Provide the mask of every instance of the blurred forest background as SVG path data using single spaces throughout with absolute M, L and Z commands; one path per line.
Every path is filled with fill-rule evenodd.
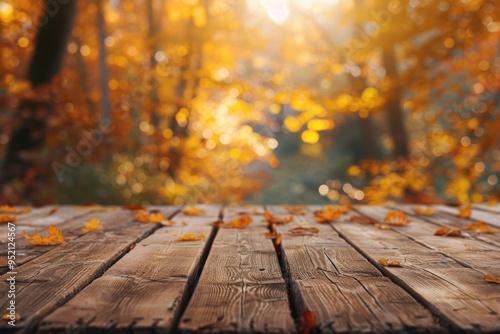
M 0 0 L 0 203 L 72 203 L 97 202 L 101 204 L 222 202 L 271 203 L 383 202 L 389 200 L 420 202 L 495 202 L 500 192 L 500 117 L 500 2 L 496 0 L 73 0 Z

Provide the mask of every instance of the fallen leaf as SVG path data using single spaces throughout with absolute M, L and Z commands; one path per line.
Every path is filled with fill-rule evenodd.
M 167 226 L 172 226 L 176 224 L 177 223 L 173 220 L 167 219 L 163 220 L 161 222 L 162 225 Z
M 305 215 L 305 206 L 303 205 L 285 205 L 284 208 L 289 214 L 298 215 Z
M 461 229 L 452 229 L 448 227 L 441 227 L 443 228 L 439 228 L 435 231 L 434 235 L 439 236 L 455 237 L 459 237 L 463 236 L 462 231 Z
M 254 215 L 264 215 L 264 211 L 259 211 L 258 209 L 254 209 L 253 212 Z
M 315 313 L 311 311 L 307 310 L 301 313 L 300 324 L 299 326 L 301 334 L 309 334 L 316 329 L 317 326 Z
M 379 229 L 386 230 L 390 230 L 391 228 L 391 226 L 386 224 L 377 223 L 373 225 L 375 225 L 375 227 L 377 227 Z
M 294 217 L 293 216 L 278 218 L 280 217 L 276 217 L 268 212 L 264 212 L 264 216 L 267 222 L 271 224 L 285 224 L 294 221 Z
M 0 215 L 0 223 L 7 223 L 16 221 L 17 217 L 16 216 L 8 215 Z
M 224 228 L 244 228 L 251 224 L 253 220 L 251 216 L 247 214 L 235 219 L 228 223 L 224 224 L 220 224 L 219 227 Z
M 493 283 L 500 284 L 500 275 L 498 278 L 490 274 L 488 274 L 484 276 L 483 279 L 488 282 Z
M 267 232 L 263 235 L 265 235 L 266 239 L 273 239 L 277 238 L 277 235 L 275 233 L 271 232 Z
M 24 207 L 21 209 L 8 205 L 1 205 L 0 208 L 0 213 L 14 214 L 29 213 L 31 212 L 31 209 L 28 207 Z
M 1 317 L 3 321 L 11 321 L 15 320 L 16 321 L 20 321 L 21 319 L 21 318 L 20 314 L 16 313 L 13 314 L 7 313 Z
M 384 266 L 391 267 L 401 267 L 399 261 L 390 261 L 386 258 L 380 258 L 378 261 L 378 263 Z
M 459 206 L 458 208 L 459 212 L 455 216 L 463 218 L 469 218 L 471 214 L 472 210 L 472 207 L 470 203 L 464 206 Z
M 102 222 L 94 217 L 88 222 L 84 223 L 85 227 L 86 228 L 82 228 L 82 232 L 84 233 L 88 233 L 95 230 L 102 230 L 103 228 Z
M 479 221 L 467 225 L 467 229 L 470 230 L 487 233 L 500 233 L 500 229 L 490 227 L 484 222 Z
M 384 219 L 384 223 L 389 225 L 396 226 L 405 226 L 409 224 L 409 223 L 408 219 L 405 213 L 400 211 L 395 210 L 393 211 L 389 211 L 386 215 Z
M 350 217 L 349 221 L 364 224 L 381 224 L 376 220 L 372 218 L 365 216 L 355 215 Z
M 192 233 L 189 233 L 185 234 L 179 235 L 177 239 L 180 241 L 197 241 L 205 238 L 205 234 L 202 233 L 198 235 L 190 234 Z
M 52 223 L 48 228 L 48 236 L 44 237 L 39 234 L 35 233 L 30 237 L 27 233 L 23 231 L 22 233 L 25 238 L 31 245 L 39 246 L 56 245 L 64 243 L 65 241 L 64 237 L 61 231 Z
M 165 219 L 165 218 L 162 213 L 156 212 L 152 212 L 154 213 L 150 213 L 149 215 L 145 213 L 140 213 L 136 215 L 136 219 L 141 222 L 146 223 L 162 223 Z
M 347 213 L 347 211 L 342 207 L 335 208 L 331 205 L 329 205 L 323 210 L 316 210 L 314 211 L 315 221 L 319 223 L 325 223 L 334 221 L 339 219 L 343 214 Z
M 291 233 L 297 235 L 302 235 L 317 234 L 319 233 L 319 229 L 314 227 L 297 227 L 290 230 L 288 231 Z
M 59 210 L 57 209 L 59 208 L 55 207 L 50 210 L 49 211 L 47 214 L 47 215 L 51 215 L 57 212 Z
M 422 215 L 429 216 L 434 214 L 434 209 L 430 207 L 422 208 L 424 207 L 416 207 L 414 210 L 414 212 L 418 215 Z
M 281 245 L 282 239 L 283 237 L 281 233 L 279 234 L 278 234 L 274 241 L 274 245 L 275 247 L 279 247 Z
M 187 222 L 183 221 L 180 223 L 184 226 L 187 226 L 189 224 Z
M 121 207 L 124 209 L 127 210 L 134 212 L 143 211 L 147 210 L 146 209 L 144 206 L 140 205 L 126 205 Z
M 189 207 L 185 209 L 184 208 L 183 213 L 186 215 L 194 216 L 195 215 L 200 215 L 205 213 L 205 210 L 198 208 L 193 207 Z

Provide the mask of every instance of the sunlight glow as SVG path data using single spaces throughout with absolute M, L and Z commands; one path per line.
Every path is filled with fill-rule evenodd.
M 290 10 L 292 5 L 296 5 L 303 9 L 311 9 L 315 4 L 330 5 L 334 5 L 338 4 L 339 0 L 260 0 L 260 5 L 266 9 L 268 17 L 277 24 L 283 24 L 287 20 L 290 15 Z

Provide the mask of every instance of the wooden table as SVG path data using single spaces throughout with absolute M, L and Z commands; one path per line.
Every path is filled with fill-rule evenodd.
M 305 207 L 304 212 L 295 208 L 294 222 L 276 227 L 282 235 L 282 243 L 275 248 L 276 242 L 265 237 L 269 225 L 263 221 L 263 209 L 279 217 L 289 216 L 293 208 L 282 206 L 222 208 L 216 205 L 199 205 L 206 213 L 194 216 L 186 215 L 177 207 L 148 207 L 174 219 L 175 226 L 138 222 L 133 212 L 121 208 L 60 206 L 54 214 L 51 207 L 39 208 L 18 216 L 16 250 L 16 313 L 20 318 L 13 327 L 0 320 L 0 332 L 62 333 L 105 332 L 121 333 L 144 332 L 270 333 L 275 332 L 386 332 L 391 333 L 414 332 L 500 332 L 500 285 L 483 281 L 484 274 L 500 275 L 500 235 L 467 231 L 466 237 L 446 237 L 433 235 L 438 227 L 464 228 L 469 223 L 480 220 L 500 229 L 500 206 L 475 205 L 470 219 L 456 218 L 457 207 L 434 206 L 435 214 L 428 216 L 414 215 L 415 205 L 398 205 L 384 207 L 357 206 L 337 222 L 320 224 L 315 222 L 313 211 L 321 207 Z M 363 215 L 382 222 L 388 210 L 403 210 L 409 217 L 410 225 L 383 230 L 372 225 L 348 221 L 352 216 Z M 20 235 L 23 230 L 29 234 L 46 230 L 53 223 L 64 232 L 66 243 L 56 246 L 32 246 Z M 254 222 L 244 229 L 220 228 L 214 221 L 228 222 L 242 215 L 249 212 Z M 6 266 L 3 258 L 0 303 L 3 313 L 9 304 L 7 279 L 13 275 Z M 105 229 L 84 234 L 80 228 L 94 216 L 102 221 Z M 317 227 L 319 234 L 295 235 L 288 231 L 297 226 Z M 1 224 L 2 256 L 7 254 L 7 224 Z M 187 233 L 206 235 L 199 241 L 179 241 L 178 236 Z M 402 267 L 384 267 L 377 261 L 381 258 L 399 261 Z

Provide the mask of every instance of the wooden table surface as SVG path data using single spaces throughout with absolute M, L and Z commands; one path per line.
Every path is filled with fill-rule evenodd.
M 202 215 L 186 215 L 182 208 L 165 206 L 147 207 L 149 211 L 158 210 L 174 221 L 174 225 L 138 222 L 135 213 L 119 207 L 69 206 L 35 208 L 31 212 L 18 215 L 16 222 L 16 313 L 19 318 L 15 327 L 0 319 L 0 332 L 81 333 L 89 332 L 110 333 L 182 333 L 186 332 L 221 333 L 289 333 L 306 332 L 394 333 L 479 332 L 500 333 L 500 285 L 482 280 L 487 273 L 500 277 L 500 234 L 469 231 L 464 229 L 470 222 L 481 221 L 500 229 L 500 206 L 474 205 L 469 219 L 455 217 L 458 208 L 435 205 L 432 216 L 415 215 L 414 206 L 397 204 L 390 206 L 356 206 L 334 223 L 315 223 L 313 211 L 323 207 L 252 206 L 228 207 L 213 205 L 197 205 L 205 211 Z M 391 209 L 407 213 L 410 225 L 383 230 L 373 225 L 349 221 L 351 217 L 363 215 L 381 222 Z M 45 233 L 49 224 L 55 224 L 64 234 L 66 243 L 55 246 L 32 246 L 24 238 L 21 233 Z M 0 224 L 2 249 L 0 304 L 3 313 L 9 304 L 7 279 L 13 275 L 5 264 L 7 252 L 7 224 Z M 261 212 L 265 210 L 279 217 L 294 215 L 294 222 L 276 226 L 282 243 L 266 238 L 268 227 Z M 223 228 L 213 222 L 229 222 L 244 214 L 249 213 L 254 221 L 245 228 Z M 439 227 L 464 228 L 463 237 L 434 236 Z M 85 234 L 81 227 L 93 217 L 100 219 L 105 228 Z M 289 231 L 298 226 L 319 228 L 318 234 L 296 235 Z M 179 236 L 188 233 L 206 236 L 199 241 L 179 241 Z M 401 267 L 384 267 L 379 262 L 380 257 L 400 262 Z

